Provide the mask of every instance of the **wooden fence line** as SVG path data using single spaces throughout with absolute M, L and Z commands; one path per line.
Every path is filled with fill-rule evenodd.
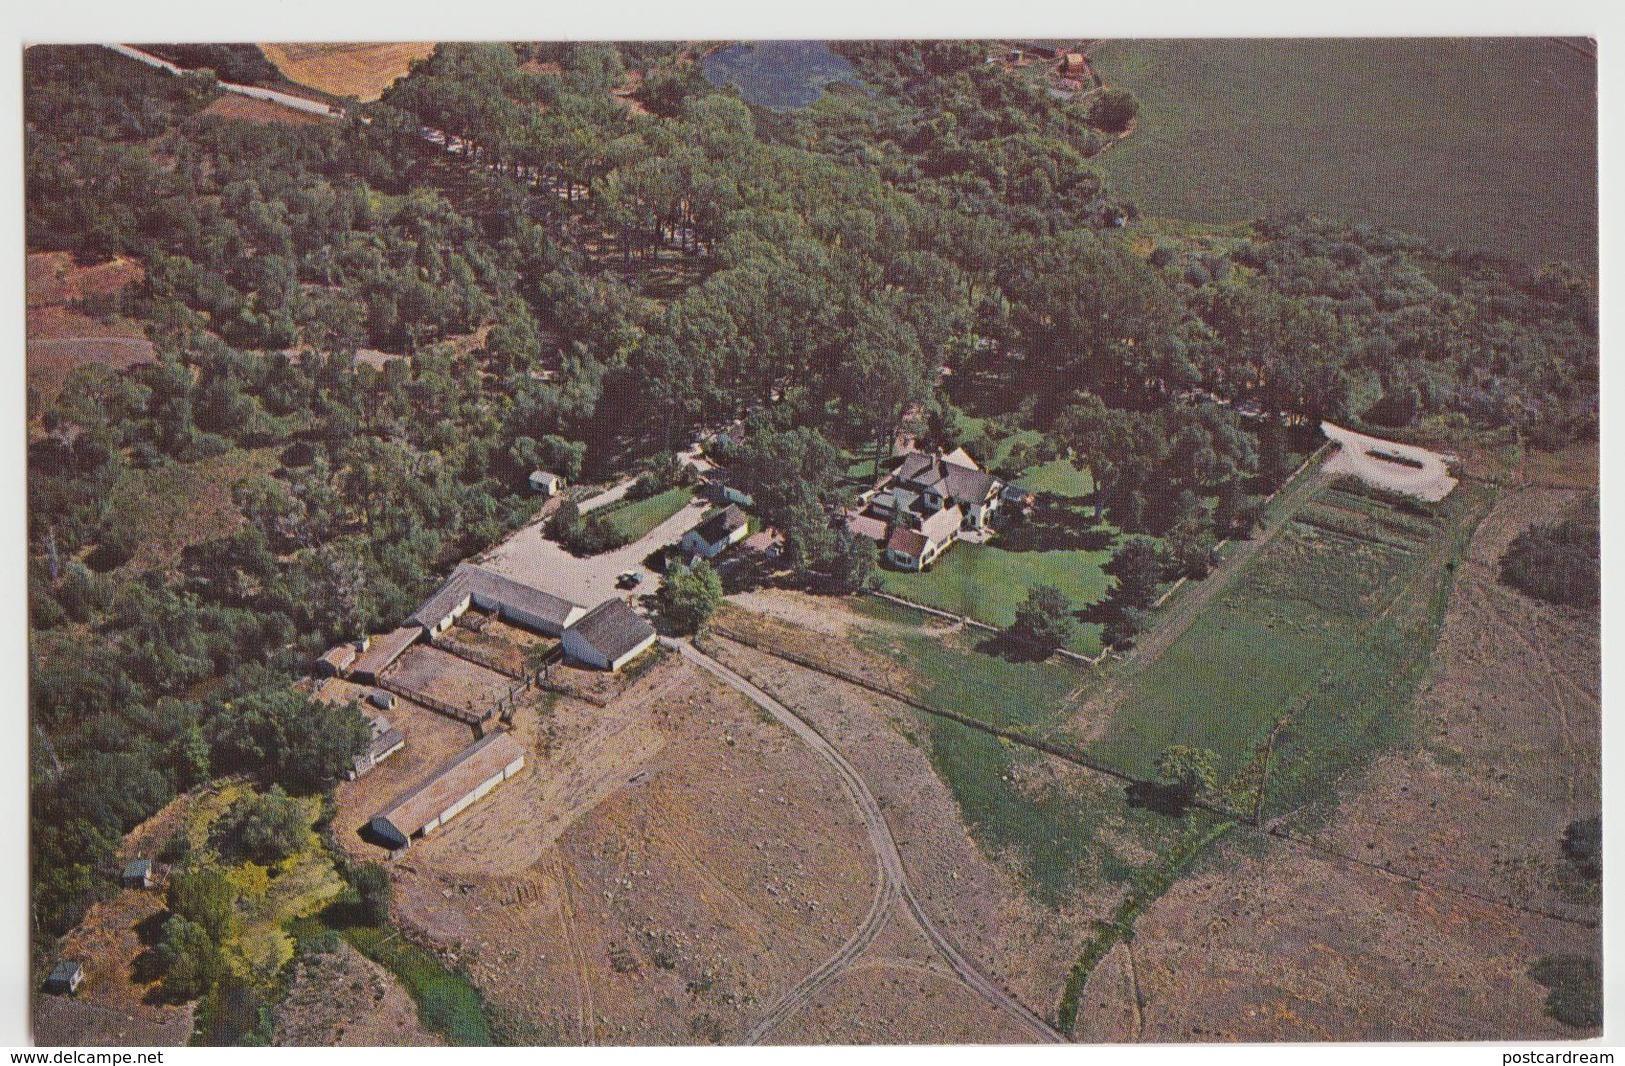
M 931 715 L 943 718 L 1007 741 L 1037 750 L 1131 785 L 1165 788 L 1167 784 L 1138 777 L 1108 766 L 1081 752 L 1011 730 L 1004 729 L 965 715 L 935 707 L 889 686 L 776 647 L 764 644 L 746 635 L 731 632 L 728 627 L 713 624 L 705 631 L 816 672 L 876 693 Z M 1192 799 L 1186 806 L 1204 809 L 1227 818 L 1245 817 L 1223 807 Z

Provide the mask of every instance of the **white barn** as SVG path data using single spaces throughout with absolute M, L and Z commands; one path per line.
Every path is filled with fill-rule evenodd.
M 437 830 L 504 781 L 518 773 L 525 765 L 525 751 L 508 732 L 496 732 L 470 745 L 422 783 L 370 820 L 367 827 L 373 837 L 393 850 L 409 847 L 410 842 Z
M 571 658 L 602 670 L 616 671 L 652 645 L 656 639 L 656 631 L 620 599 L 611 599 L 597 606 L 563 634 L 563 649 Z

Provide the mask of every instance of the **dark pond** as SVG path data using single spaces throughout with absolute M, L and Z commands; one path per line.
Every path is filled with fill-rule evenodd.
M 831 82 L 858 84 L 858 76 L 849 61 L 832 51 L 826 43 L 814 41 L 763 41 L 734 44 L 703 59 L 703 72 L 713 85 L 737 84 L 746 102 L 762 106 L 789 109 L 804 107 L 818 99 Z

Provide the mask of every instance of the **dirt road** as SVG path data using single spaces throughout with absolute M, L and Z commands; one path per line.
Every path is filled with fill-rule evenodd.
M 1021 1023 L 1040 1042 L 1065 1042 L 1063 1038 L 1040 1018 L 984 975 L 925 914 L 909 885 L 899 850 L 876 798 L 856 770 L 827 740 L 794 712 L 740 676 L 687 643 L 664 638 L 665 644 L 745 695 L 783 724 L 836 770 L 858 808 L 877 857 L 880 884 L 873 904 L 858 928 L 835 955 L 769 1008 L 768 1012 L 747 1035 L 746 1043 L 759 1043 L 814 998 L 817 992 L 848 969 L 885 928 L 895 903 L 901 901 L 919 930 L 960 980 L 992 1004 Z

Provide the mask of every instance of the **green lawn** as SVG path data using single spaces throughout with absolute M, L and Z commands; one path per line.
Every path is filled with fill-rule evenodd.
M 631 542 L 639 539 L 687 506 L 696 492 L 693 487 L 678 487 L 639 501 L 615 505 L 603 512 L 605 518 Z
M 955 543 L 924 573 L 879 570 L 881 588 L 891 594 L 1003 628 L 1013 624 L 1016 610 L 1033 587 L 1043 584 L 1056 585 L 1080 608 L 1103 598 L 1109 580 L 1100 567 L 1112 557 L 1110 550 L 1090 551 L 1075 550 L 1011 552 L 990 544 Z M 1085 625 L 1071 649 L 1087 655 L 1097 654 L 1099 647 L 1099 625 Z
M 1380 223 L 1416 233 L 1440 245 L 1484 250 L 1539 264 L 1558 257 L 1595 269 L 1597 252 L 1596 62 L 1549 38 L 1267 41 L 1254 39 L 1111 40 L 1095 51 L 1096 64 L 1108 83 L 1131 89 L 1143 104 L 1137 130 L 1092 161 L 1108 182 L 1148 214 L 1218 224 L 1295 210 Z
M 1067 459 L 1057 459 L 1030 467 L 1018 475 L 1017 482 L 1035 493 L 1050 493 L 1064 498 L 1081 499 L 1092 495 L 1095 487 L 1089 470 L 1079 470 Z

